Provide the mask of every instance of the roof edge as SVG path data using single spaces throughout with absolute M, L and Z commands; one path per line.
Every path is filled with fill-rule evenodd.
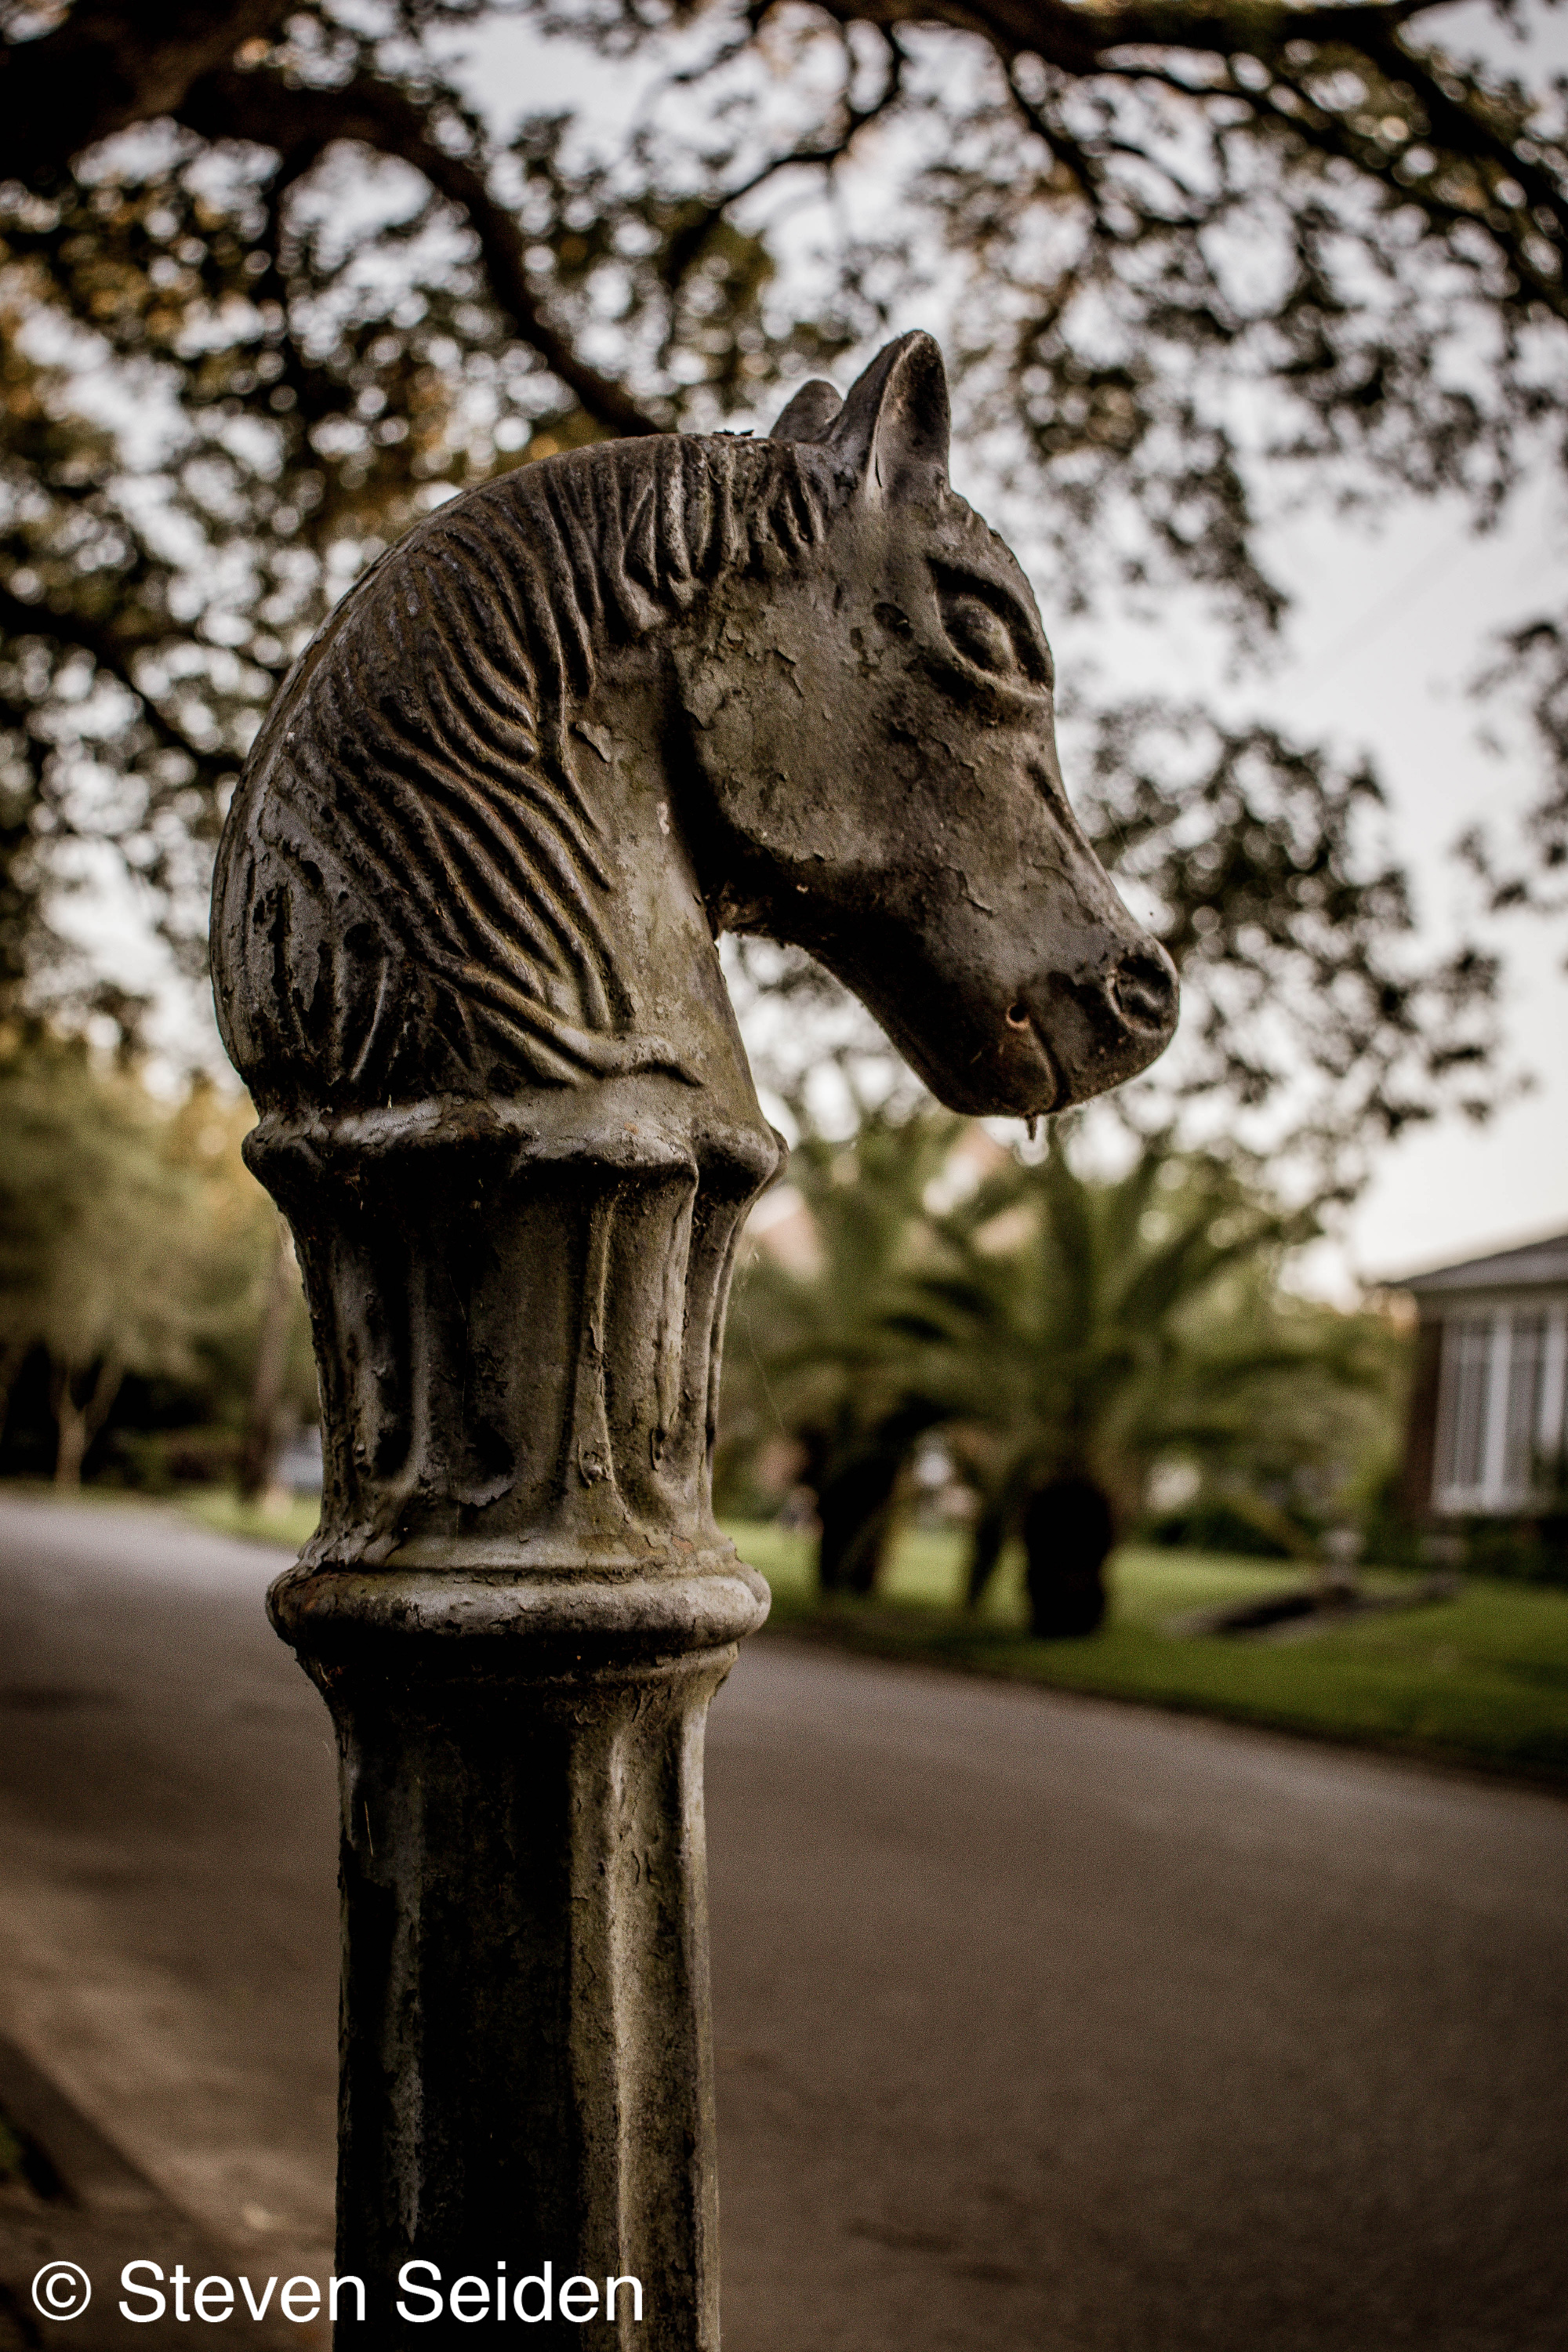
M 1377 1287 L 1417 1291 L 1429 1285 L 1442 1287 L 1500 1286 L 1568 1280 L 1568 1227 L 1533 1233 L 1481 1255 L 1415 1268 L 1407 1272 L 1384 1274 L 1375 1278 Z M 1518 1262 L 1553 1253 L 1562 1254 L 1563 1266 L 1533 1273 Z

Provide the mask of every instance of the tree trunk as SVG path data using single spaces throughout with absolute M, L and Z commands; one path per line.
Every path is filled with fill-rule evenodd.
M 71 1490 L 80 1486 L 82 1467 L 87 1453 L 107 1419 L 123 1379 L 123 1369 L 112 1356 L 101 1361 L 84 1404 L 78 1406 L 73 1394 L 73 1368 L 68 1365 L 55 1372 L 51 1380 L 51 1401 L 58 1432 L 54 1482 L 57 1488 Z
M 0 1349 L 0 1440 L 2 1442 L 8 1419 L 12 1393 L 28 1352 L 27 1342 L 19 1339 L 6 1342 Z
M 861 1458 L 822 1482 L 816 1498 L 821 1527 L 818 1553 L 818 1584 L 823 1592 L 845 1592 L 865 1597 L 874 1591 L 884 1561 L 892 1524 L 892 1496 L 901 1465 L 900 1458 L 878 1455 Z
M 818 1556 L 819 1590 L 868 1596 L 876 1589 L 894 1532 L 899 1480 L 915 1445 L 941 1419 L 925 1399 L 915 1399 L 854 1437 L 840 1441 L 841 1451 L 828 1440 L 811 1454 L 816 1475 L 807 1472 L 816 1496 L 822 1530 Z
M 238 1470 L 238 1488 L 242 1501 L 254 1501 L 269 1480 L 278 1448 L 279 1408 L 287 1368 L 290 1315 L 294 1291 L 292 1252 L 286 1225 L 279 1217 L 275 1255 L 269 1273 L 243 1449 Z
M 975 1523 L 971 1544 L 966 1583 L 966 1606 L 973 1611 L 980 1607 L 1005 1548 L 1008 1531 L 1008 1514 L 993 1507 L 983 1509 Z
M 1107 1600 L 1102 1570 L 1116 1538 L 1110 1500 L 1093 1481 L 1079 1475 L 1055 1479 L 1031 1495 L 1022 1520 L 1032 1633 L 1041 1639 L 1081 1638 L 1098 1631 L 1105 1619 Z

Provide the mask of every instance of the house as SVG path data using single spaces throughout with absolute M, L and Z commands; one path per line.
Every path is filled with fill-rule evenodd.
M 1409 1277 L 1394 1286 L 1412 1296 L 1418 1314 L 1417 1341 L 1404 1466 L 1403 1498 L 1407 1517 L 1419 1523 L 1521 1519 L 1562 1505 L 1568 1433 L 1568 1232 Z

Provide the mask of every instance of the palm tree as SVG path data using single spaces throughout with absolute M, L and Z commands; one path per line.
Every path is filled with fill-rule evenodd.
M 792 1155 L 788 1174 L 810 1215 L 815 1263 L 795 1271 L 753 1248 L 743 1260 L 731 1318 L 725 1386 L 725 1433 L 731 1451 L 754 1450 L 769 1427 L 790 1435 L 800 1448 L 802 1482 L 815 1496 L 819 1522 L 818 1580 L 824 1591 L 869 1592 L 875 1586 L 894 1521 L 900 1474 L 916 1443 L 942 1413 L 882 1345 L 883 1320 L 910 1267 L 931 1244 L 931 1219 L 926 1198 L 963 1130 L 963 1121 L 931 1107 L 902 1118 L 885 1108 L 866 1110 L 854 1135 L 839 1141 L 808 1129 Z
M 1105 1617 L 1104 1560 L 1143 1505 L 1150 1469 L 1163 1459 L 1243 1468 L 1268 1454 L 1299 1460 L 1344 1444 L 1344 1396 L 1383 1377 L 1386 1356 L 1368 1347 L 1364 1321 L 1287 1297 L 1277 1282 L 1283 1255 L 1316 1230 L 1310 1214 L 1282 1212 L 1239 1161 L 1176 1151 L 1164 1138 L 1147 1141 L 1124 1175 L 1099 1180 L 1077 1172 L 1059 1130 L 1048 1156 L 1034 1167 L 1010 1163 L 931 1225 L 929 1263 L 910 1272 L 883 1328 L 891 1385 L 922 1400 L 944 1425 L 981 1500 L 968 1578 L 971 1601 L 978 1601 L 1008 1538 L 1022 1538 L 1033 1632 L 1047 1639 L 1092 1633 Z

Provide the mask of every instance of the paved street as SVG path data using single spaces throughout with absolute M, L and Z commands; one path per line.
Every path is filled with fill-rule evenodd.
M 1547 2352 L 1568 2344 L 1568 1807 L 1551 1798 L 1261 1736 L 758 1643 L 714 1706 L 709 1802 L 729 2352 Z M 168 1514 L 0 1502 L 0 2032 L 11 2036 L 200 2225 L 267 2262 L 322 2252 L 330 2238 L 335 1979 L 334 1811 L 326 1713 L 259 1613 L 278 1555 L 203 1536 Z

